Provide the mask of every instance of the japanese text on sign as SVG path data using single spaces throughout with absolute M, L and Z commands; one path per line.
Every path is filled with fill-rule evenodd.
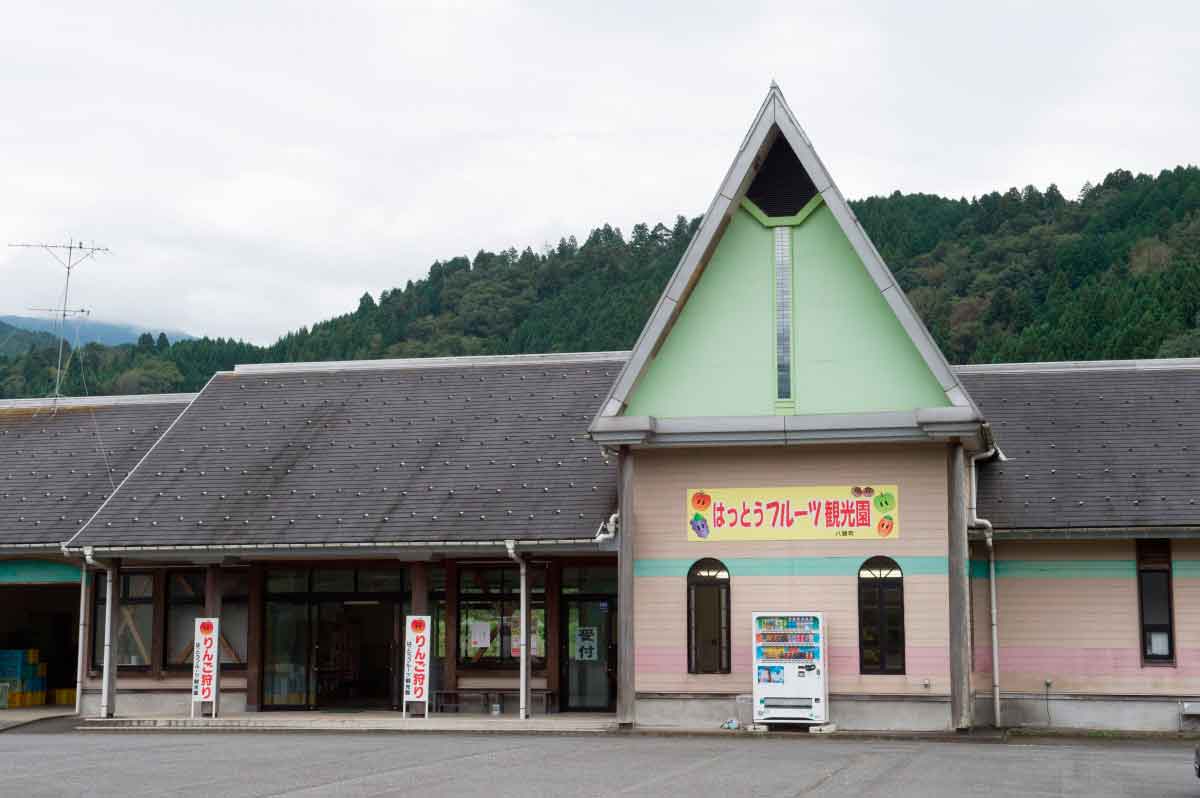
M 577 627 L 575 633 L 575 661 L 598 661 L 598 627 Z
M 897 485 L 877 485 L 715 489 L 688 489 L 686 497 L 686 528 L 690 541 L 886 538 L 899 536 L 899 491 Z
M 427 701 L 429 688 L 429 664 L 431 624 L 431 616 L 410 616 L 407 618 L 405 642 L 404 685 L 404 701 Z
M 193 702 L 212 702 L 216 700 L 219 659 L 219 618 L 196 618 L 195 623 L 192 698 Z

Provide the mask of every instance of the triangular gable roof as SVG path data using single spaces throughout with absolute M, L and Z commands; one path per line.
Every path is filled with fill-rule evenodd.
M 910 303 L 834 182 L 788 106 L 779 87 L 773 83 L 734 160 L 706 212 L 697 231 L 643 329 L 628 360 L 597 414 L 596 421 L 619 416 L 655 353 L 666 338 L 678 314 L 703 271 L 731 217 L 735 213 L 777 136 L 783 136 L 798 158 L 877 287 L 943 390 L 951 407 L 961 408 L 961 415 L 979 420 L 979 411 Z

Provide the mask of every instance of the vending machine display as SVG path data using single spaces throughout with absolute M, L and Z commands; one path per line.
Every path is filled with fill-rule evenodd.
M 753 616 L 753 688 L 754 722 L 759 723 L 794 723 L 823 724 L 828 722 L 827 630 L 820 612 L 755 612 Z

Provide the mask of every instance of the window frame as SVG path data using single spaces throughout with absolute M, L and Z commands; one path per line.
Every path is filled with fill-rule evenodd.
M 1136 587 L 1138 602 L 1138 619 L 1140 660 L 1143 667 L 1176 667 L 1176 643 L 1173 588 L 1174 579 L 1173 566 L 1173 552 L 1170 539 L 1160 540 L 1139 540 L 1135 542 L 1136 564 Z M 1143 598 L 1143 578 L 1148 574 L 1166 574 L 1167 624 L 1146 624 L 1146 609 Z M 1147 654 L 1148 633 L 1164 631 L 1168 634 L 1168 655 Z
M 698 559 L 689 569 L 686 580 L 686 598 L 687 656 L 688 675 L 723 675 L 732 673 L 731 637 L 732 599 L 731 576 L 727 567 L 722 561 L 709 557 Z M 717 624 L 720 630 L 718 635 L 716 656 L 717 666 L 716 670 L 700 669 L 700 658 L 696 637 L 696 591 L 697 587 L 715 587 L 718 591 L 718 613 Z M 703 575 L 700 571 L 717 572 L 716 576 Z
M 159 633 L 156 614 L 161 595 L 155 570 L 122 570 L 118 574 L 115 583 L 119 595 L 118 609 L 127 606 L 151 606 L 148 648 L 148 661 L 143 664 L 132 664 L 116 663 L 118 672 L 135 673 L 151 673 L 154 667 L 154 653 L 156 649 L 156 637 Z M 99 672 L 103 667 L 104 623 L 108 599 L 107 590 L 107 572 L 98 571 L 93 579 L 92 606 L 92 635 L 90 657 L 91 670 Z M 132 598 L 128 596 L 127 579 L 140 576 L 150 578 L 151 592 L 149 597 Z M 117 617 L 111 645 L 116 654 L 119 643 L 120 619 Z
M 903 572 L 900 566 L 891 558 L 877 555 L 869 558 L 860 565 L 856 578 L 856 593 L 858 625 L 859 674 L 867 676 L 891 676 L 907 674 L 905 593 Z M 886 595 L 887 583 L 892 583 L 899 588 L 900 635 L 899 648 L 899 666 L 889 666 L 887 660 L 887 634 L 889 630 L 886 621 Z M 878 624 L 874 631 L 879 642 L 878 666 L 868 666 L 866 660 L 867 647 L 864 635 L 866 628 L 864 613 L 865 609 L 875 609 L 878 614 Z M 863 604 L 864 582 L 868 582 L 877 590 L 877 604 L 872 608 Z M 880 575 L 864 576 L 864 572 L 877 571 Z M 897 575 L 881 575 L 884 570 Z
M 193 618 L 205 616 L 206 610 L 207 575 L 203 569 L 190 568 L 166 569 L 165 574 L 165 587 L 162 598 L 164 606 L 161 645 L 162 667 L 164 671 L 189 672 L 193 670 L 193 662 L 182 663 L 172 662 L 169 649 L 171 626 L 171 610 L 173 606 L 189 606 L 198 608 Z M 199 577 L 200 591 L 198 598 L 172 598 L 171 593 L 172 577 L 188 575 L 188 574 Z M 193 632 L 190 636 L 194 637 L 194 622 Z
M 455 576 L 458 580 L 456 608 L 457 624 L 456 667 L 463 670 L 471 669 L 509 671 L 519 668 L 520 657 L 512 655 L 511 647 L 513 630 L 509 621 L 513 614 L 519 615 L 520 597 L 519 566 L 460 563 Z M 530 664 L 532 672 L 541 673 L 546 671 L 548 658 L 547 597 L 545 590 L 546 568 L 530 563 L 528 575 L 530 583 L 529 606 L 531 631 L 530 640 Z M 496 619 L 499 655 L 494 657 L 482 656 L 475 658 L 470 656 L 468 611 L 492 607 L 496 612 Z M 492 590 L 485 580 L 480 590 L 469 592 L 464 589 L 465 582 L 478 572 L 498 571 L 497 589 Z M 542 614 L 543 644 L 541 657 L 532 656 L 536 614 L 539 610 Z

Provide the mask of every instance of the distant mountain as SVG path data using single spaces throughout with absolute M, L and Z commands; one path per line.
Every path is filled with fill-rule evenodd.
M 1151 176 L 1118 169 L 1070 200 L 1051 184 L 1044 192 L 1032 186 L 965 199 L 898 193 L 851 202 L 855 212 L 950 363 L 984 363 L 1200 356 L 1200 167 L 1182 166 Z M 582 243 L 572 237 L 542 251 L 512 249 L 434 262 L 425 277 L 375 296 L 364 295 L 349 313 L 288 333 L 266 348 L 231 339 L 180 339 L 149 333 L 121 346 L 88 345 L 74 355 L 62 386 L 69 395 L 198 391 L 215 372 L 245 363 L 612 350 L 631 347 L 700 223 L 680 217 L 671 225 L 636 224 L 626 235 L 606 224 L 593 230 Z M 0 360 L 0 398 L 47 395 L 55 383 L 58 353 L 50 347 Z
M 0 321 L 0 357 L 22 355 L 28 352 L 31 347 L 46 347 L 55 345 L 57 340 L 55 336 L 42 332 L 34 332 L 11 325 Z
M 78 330 L 80 344 L 98 343 L 108 346 L 136 343 L 140 335 L 147 332 L 156 337 L 160 332 L 164 332 L 171 341 L 190 340 L 196 337 L 180 330 L 166 330 L 112 322 L 89 320 L 80 322 Z M 0 322 L 28 331 L 50 333 L 56 340 L 58 333 L 58 325 L 55 319 L 17 316 L 0 316 Z M 67 341 L 74 343 L 76 335 L 76 323 L 69 319 Z

